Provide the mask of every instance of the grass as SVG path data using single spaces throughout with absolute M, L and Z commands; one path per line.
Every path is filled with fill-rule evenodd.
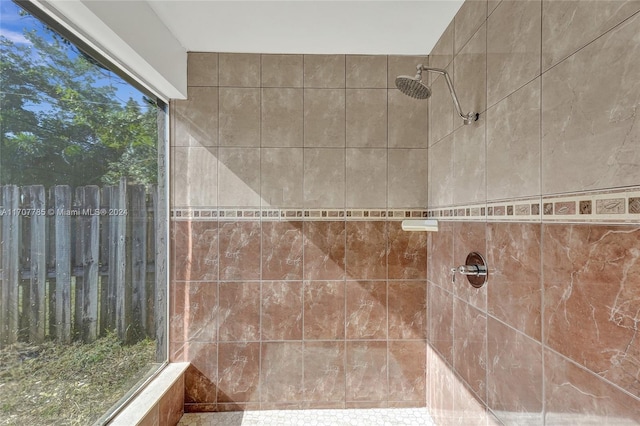
M 61 345 L 51 342 L 36 346 L 21 343 L 0 350 L 0 425 L 85 425 L 94 423 L 113 405 L 129 391 L 131 387 L 144 377 L 155 362 L 155 341 L 148 339 L 130 346 L 121 345 L 116 335 L 111 334 L 92 343 L 82 344 Z

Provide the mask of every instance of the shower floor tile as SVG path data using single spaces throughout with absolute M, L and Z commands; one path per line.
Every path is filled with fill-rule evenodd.
M 403 408 L 401 409 L 342 409 L 278 410 L 208 413 L 189 413 L 184 414 L 178 426 L 344 426 L 436 426 L 426 408 Z

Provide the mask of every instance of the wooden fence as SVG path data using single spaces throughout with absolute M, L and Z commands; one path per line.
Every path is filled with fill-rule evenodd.
M 119 185 L 103 187 L 93 186 L 78 187 L 74 190 L 68 186 L 53 186 L 47 191 L 43 185 L 18 187 L 11 185 L 2 186 L 0 197 L 0 347 L 19 341 L 37 343 L 49 338 L 65 343 L 74 340 L 91 341 L 111 330 L 116 331 L 123 341 L 130 343 L 148 336 L 155 338 L 157 324 L 155 311 L 164 303 L 155 306 L 156 295 L 162 299 L 164 292 L 155 282 L 165 283 L 162 279 L 156 280 L 156 230 L 163 227 L 159 226 L 157 190 L 139 185 L 129 185 L 123 180 Z

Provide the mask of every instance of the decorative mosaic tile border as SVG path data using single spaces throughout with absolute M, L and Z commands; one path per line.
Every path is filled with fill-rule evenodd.
M 250 220 L 275 221 L 298 221 L 311 220 L 315 221 L 350 220 L 402 220 L 410 218 L 422 218 L 427 216 L 427 210 L 390 210 L 374 209 L 370 210 L 358 209 L 283 209 L 230 209 L 199 208 L 195 209 L 172 209 L 171 214 L 171 219 L 178 220 L 210 220 L 227 221 Z

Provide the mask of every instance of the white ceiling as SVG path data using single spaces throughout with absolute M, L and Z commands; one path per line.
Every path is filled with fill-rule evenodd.
M 271 53 L 425 55 L 429 53 L 463 2 L 459 0 L 371 1 L 316 1 L 308 0 L 286 1 L 228 1 L 206 0 L 147 0 L 160 19 L 187 51 Z

